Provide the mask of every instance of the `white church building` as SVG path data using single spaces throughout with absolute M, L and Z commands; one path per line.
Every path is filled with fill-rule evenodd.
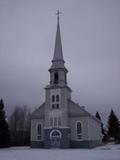
M 57 28 L 55 44 L 54 55 L 53 57 L 52 64 L 49 70 L 50 76 L 50 83 L 45 88 L 45 102 L 37 109 L 32 113 L 31 118 L 31 147 L 34 148 L 91 148 L 101 144 L 102 142 L 101 123 L 97 118 L 93 116 L 89 113 L 82 107 L 73 101 L 71 97 L 71 93 L 72 91 L 70 87 L 68 86 L 67 81 L 67 75 L 68 71 L 65 66 L 65 60 L 64 62 L 62 47 L 60 30 L 59 17 L 59 13 L 58 11 L 57 20 Z

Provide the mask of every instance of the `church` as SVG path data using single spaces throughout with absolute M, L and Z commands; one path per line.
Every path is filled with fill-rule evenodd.
M 31 147 L 34 148 L 92 148 L 98 145 L 102 145 L 102 142 L 101 123 L 97 118 L 93 116 L 85 110 L 85 108 L 79 105 L 72 100 L 71 93 L 72 91 L 70 87 L 68 86 L 67 81 L 67 75 L 68 71 L 65 66 L 65 62 L 63 56 L 61 37 L 59 19 L 59 11 L 57 14 L 57 27 L 55 43 L 54 56 L 53 54 L 52 64 L 49 70 L 50 76 L 50 80 L 49 84 L 45 88 L 45 102 L 37 109 L 32 113 L 31 118 Z

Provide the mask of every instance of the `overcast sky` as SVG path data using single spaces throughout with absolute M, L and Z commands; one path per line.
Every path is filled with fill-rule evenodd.
M 73 100 L 81 105 L 85 105 L 87 110 L 94 114 L 98 110 L 104 120 L 107 117 L 112 107 L 120 118 L 120 0 L 0 0 L 0 95 L 4 100 L 6 106 L 7 114 L 12 110 L 14 106 L 27 104 L 33 109 L 39 106 L 45 99 L 44 95 L 45 95 L 44 87 L 49 83 L 49 74 L 48 70 L 50 67 L 53 56 L 56 28 L 56 18 L 55 13 L 58 8 L 62 13 L 60 17 L 60 23 L 64 58 L 66 67 L 69 71 L 68 76 L 68 85 L 73 89 L 72 97 Z

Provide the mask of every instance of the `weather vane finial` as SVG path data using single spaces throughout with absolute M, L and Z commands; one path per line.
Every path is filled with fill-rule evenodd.
M 58 20 L 59 22 L 59 16 L 61 13 L 58 9 L 56 13 Z

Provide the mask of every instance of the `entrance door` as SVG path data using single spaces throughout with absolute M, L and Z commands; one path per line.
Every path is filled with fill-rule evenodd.
M 60 138 L 55 137 L 51 139 L 51 147 L 54 148 L 60 148 Z
M 52 130 L 50 134 L 51 143 L 51 147 L 54 148 L 60 148 L 61 132 L 58 130 Z

